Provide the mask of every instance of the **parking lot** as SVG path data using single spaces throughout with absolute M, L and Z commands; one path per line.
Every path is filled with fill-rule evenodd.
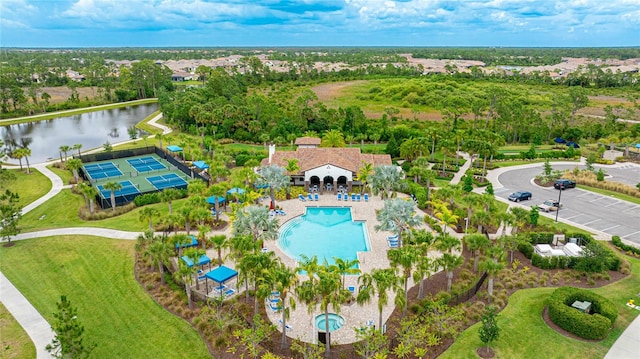
M 559 220 L 611 235 L 617 235 L 624 239 L 640 244 L 640 205 L 635 204 L 577 188 L 562 190 L 561 199 L 563 206 L 558 213 Z M 522 190 L 531 192 L 534 196 L 531 200 L 518 203 L 526 207 L 537 205 L 548 199 L 558 199 L 559 191 L 552 187 L 548 188 L 539 187 L 533 183 L 533 178 L 541 173 L 542 165 L 538 167 L 513 169 L 499 175 L 498 180 L 504 187 L 496 186 L 495 195 L 506 200 L 507 196 L 512 192 Z M 610 181 L 616 178 L 625 178 L 626 183 L 632 182 L 634 178 L 640 170 L 638 166 L 629 166 L 624 168 L 606 169 L 611 175 Z M 557 213 L 553 212 L 547 213 L 541 212 L 541 215 L 555 219 Z M 567 169 L 575 167 L 575 166 L 554 166 L 554 169 Z

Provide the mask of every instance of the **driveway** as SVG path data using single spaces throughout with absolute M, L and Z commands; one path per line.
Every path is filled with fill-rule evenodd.
M 581 189 L 575 188 L 562 191 L 561 198 L 563 205 L 558 214 L 558 218 L 565 222 L 596 232 L 604 233 L 611 236 L 617 235 L 626 240 L 640 246 L 640 205 L 612 198 Z M 519 203 L 527 207 L 539 204 L 548 199 L 558 199 L 560 193 L 552 187 L 548 188 L 539 187 L 533 181 L 536 175 L 542 174 L 542 163 L 538 166 L 505 170 L 497 176 L 502 187 L 496 185 L 495 196 L 506 200 L 509 193 L 519 190 L 530 191 L 533 195 L 532 200 Z M 633 164 L 620 165 L 603 167 L 609 176 L 606 180 L 635 185 L 640 178 L 640 166 Z M 552 165 L 555 170 L 573 169 L 577 164 L 571 165 Z M 548 214 L 541 212 L 541 214 L 555 219 L 556 213 L 552 212 Z

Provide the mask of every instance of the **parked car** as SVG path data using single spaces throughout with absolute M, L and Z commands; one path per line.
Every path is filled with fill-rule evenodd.
M 557 189 L 562 190 L 570 188 L 575 188 L 576 186 L 576 182 L 572 180 L 566 179 L 559 179 L 554 182 L 554 188 Z
M 562 204 L 556 200 L 551 200 L 551 199 L 543 202 L 542 204 L 538 205 L 539 209 L 546 212 L 555 211 L 562 207 Z
M 518 192 L 511 193 L 507 198 L 511 201 L 518 202 L 524 200 L 529 200 L 533 197 L 531 192 L 523 191 L 516 191 Z

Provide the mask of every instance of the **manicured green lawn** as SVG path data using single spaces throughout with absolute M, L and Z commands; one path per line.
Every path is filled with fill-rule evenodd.
M 70 184 L 69 183 L 69 182 L 73 177 L 73 175 L 71 171 L 66 169 L 61 169 L 56 167 L 52 165 L 48 165 L 47 168 L 53 172 L 61 178 L 64 185 Z
M 492 345 L 499 358 L 602 358 L 624 330 L 640 312 L 626 307 L 625 302 L 636 295 L 640 286 L 640 261 L 636 259 L 629 259 L 632 263 L 632 273 L 629 277 L 607 286 L 592 290 L 616 303 L 620 313 L 611 333 L 605 340 L 598 342 L 588 342 L 569 338 L 562 335 L 547 326 L 541 315 L 546 299 L 555 288 L 541 288 L 518 290 L 509 299 L 509 305 L 499 314 L 498 324 L 501 330 L 499 340 Z M 440 358 L 476 358 L 475 350 L 482 345 L 478 333 L 481 324 L 476 324 L 463 332 L 454 343 Z
M 16 170 L 12 170 L 16 177 L 16 179 L 7 183 L 4 187 L 11 191 L 19 194 L 20 198 L 20 204 L 24 206 L 34 201 L 45 194 L 51 189 L 52 185 L 49 179 L 36 169 L 32 168 L 29 175 L 26 174 L 26 166 L 24 171 Z
M 148 225 L 139 221 L 139 212 L 142 208 L 137 208 L 132 211 L 119 216 L 102 220 L 84 221 L 78 217 L 78 209 L 84 205 L 84 198 L 80 195 L 73 194 L 70 189 L 64 189 L 58 194 L 32 211 L 24 215 L 20 223 L 20 228 L 25 232 L 54 228 L 75 227 L 96 227 L 116 229 L 127 231 L 144 231 L 148 229 Z M 156 207 L 162 215 L 168 214 L 168 205 L 165 203 L 150 205 Z M 178 211 L 187 200 L 179 200 L 173 202 L 173 211 Z M 44 219 L 39 219 L 44 215 Z
M 0 358 L 36 358 L 36 351 L 35 346 L 25 331 L 1 302 L 0 305 Z
M 0 269 L 50 323 L 61 295 L 65 295 L 78 310 L 78 316 L 85 328 L 86 341 L 97 344 L 91 358 L 210 358 L 210 354 L 199 335 L 187 322 L 174 316 L 155 303 L 140 286 L 133 276 L 134 242 L 84 236 L 59 236 L 17 242 L 14 247 L 0 248 Z
M 148 116 L 136 125 L 136 128 L 140 129 L 150 134 L 153 134 L 158 133 L 163 131 L 157 127 L 148 124 L 148 122 L 158 115 L 161 111 L 156 111 Z

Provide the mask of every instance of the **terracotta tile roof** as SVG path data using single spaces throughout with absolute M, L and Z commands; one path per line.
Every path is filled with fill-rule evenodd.
M 301 170 L 297 174 L 303 175 L 305 171 L 330 164 L 350 171 L 356 173 L 362 162 L 371 163 L 374 167 L 378 165 L 392 165 L 390 156 L 386 154 L 361 154 L 359 148 L 299 148 L 295 151 L 276 151 L 272 157 L 272 163 L 286 168 L 287 162 L 285 159 L 298 159 Z M 268 157 L 262 160 L 262 165 L 269 165 Z
M 296 139 L 295 144 L 298 145 L 315 145 L 319 146 L 321 143 L 321 139 L 316 137 L 301 137 Z

